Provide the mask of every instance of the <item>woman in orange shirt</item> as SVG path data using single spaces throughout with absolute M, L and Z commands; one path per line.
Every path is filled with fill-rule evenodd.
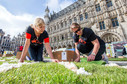
M 37 61 L 43 61 L 43 55 L 42 57 L 43 53 L 43 42 L 44 40 L 44 44 L 47 51 L 53 62 L 59 62 L 58 60 L 53 58 L 53 56 L 51 48 L 49 42 L 49 37 L 47 31 L 45 29 L 45 24 L 43 19 L 41 18 L 36 18 L 36 19 L 33 25 L 32 25 L 28 27 L 27 26 L 26 33 L 26 39 L 25 43 L 24 48 L 21 55 L 20 62 L 24 62 L 25 57 L 28 50 L 30 56 L 32 60 Z

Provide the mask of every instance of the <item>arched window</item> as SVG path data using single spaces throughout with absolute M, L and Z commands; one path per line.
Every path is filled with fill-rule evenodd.
M 98 5 L 95 5 L 96 9 L 97 12 L 101 11 L 100 4 L 96 4 Z
M 113 6 L 112 3 L 112 1 L 110 0 L 106 0 L 107 7 L 109 7 Z
M 65 21 L 65 26 L 67 26 L 67 21 Z
M 56 37 L 54 37 L 54 42 L 56 42 Z
M 74 18 L 74 22 L 77 22 L 77 18 L 75 16 Z
M 86 11 L 85 15 L 85 19 L 89 18 L 88 17 L 88 13 Z
M 69 20 L 70 26 L 72 23 L 72 19 Z
M 61 39 L 64 40 L 64 36 L 62 34 Z
M 61 28 L 63 28 L 63 22 L 61 22 Z
M 113 27 L 118 26 L 119 26 L 119 24 L 116 16 L 115 18 L 113 18 L 111 19 Z
M 100 30 L 106 29 L 105 28 L 105 26 L 104 21 L 100 21 L 102 22 L 99 22 Z
M 54 26 L 54 30 L 56 30 L 56 26 Z
M 83 15 L 81 14 L 78 16 L 80 17 L 80 21 L 83 21 Z
M 70 37 L 73 37 L 73 32 L 70 32 Z
M 57 29 L 59 29 L 59 24 L 57 24 Z
M 68 39 L 68 34 L 66 32 L 65 37 L 65 39 Z

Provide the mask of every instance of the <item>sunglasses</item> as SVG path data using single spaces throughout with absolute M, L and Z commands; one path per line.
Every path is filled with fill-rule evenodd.
M 82 29 L 78 28 L 79 29 L 74 32 L 75 33 L 76 33 Z

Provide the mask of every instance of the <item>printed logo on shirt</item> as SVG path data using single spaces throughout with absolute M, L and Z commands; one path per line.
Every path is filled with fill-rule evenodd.
M 78 39 L 80 40 L 77 42 L 81 43 L 86 44 L 86 40 L 88 39 L 82 37 Z
M 42 44 L 44 42 L 39 42 L 39 40 L 37 40 L 36 38 L 30 42 L 34 43 L 32 44 Z

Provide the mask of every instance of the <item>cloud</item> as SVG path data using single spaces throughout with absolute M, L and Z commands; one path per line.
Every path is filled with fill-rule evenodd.
M 72 1 L 64 0 L 64 1 L 60 3 L 60 8 L 63 9 L 72 4 L 73 3 L 75 2 Z
M 24 32 L 26 28 L 30 23 L 31 25 L 36 17 L 41 17 L 39 16 L 32 15 L 27 13 L 18 15 L 14 15 L 5 8 L 4 6 L 0 5 L 0 29 L 2 29 L 5 33 L 5 35 L 9 34 L 12 36 L 10 37 L 16 36 L 20 33 Z M 58 12 L 68 6 L 74 2 L 74 0 L 68 0 L 70 1 L 66 0 L 47 0 L 46 2 L 48 3 L 46 4 L 47 3 L 42 4 L 46 6 L 43 6 L 46 8 L 47 4 L 48 6 L 52 14 L 52 11 Z M 46 13 L 42 13 L 42 17 L 44 14 Z
M 34 20 L 36 17 L 36 16 L 29 14 L 15 15 L 11 14 L 6 8 L 0 5 L 0 29 L 2 29 L 5 33 L 5 35 L 10 34 L 12 38 L 14 35 L 18 35 L 20 33 L 24 32 L 26 28 L 29 24 L 32 24 Z
M 74 3 L 74 0 L 68 0 L 70 1 L 66 0 L 48 0 L 46 6 L 48 6 L 51 12 L 53 11 L 58 12 L 61 10 Z

